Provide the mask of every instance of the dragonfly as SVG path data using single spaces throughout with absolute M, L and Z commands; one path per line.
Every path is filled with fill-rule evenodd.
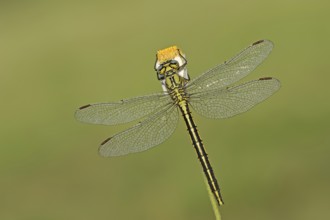
M 157 51 L 156 60 L 154 67 L 157 77 L 164 91 L 157 93 L 128 99 L 117 102 L 109 102 L 84 105 L 75 112 L 75 118 L 79 121 L 93 124 L 116 125 L 142 119 L 136 125 L 109 138 L 102 142 L 99 148 L 99 155 L 106 157 L 115 157 L 145 151 L 163 142 L 171 136 L 176 128 L 181 114 L 187 127 L 188 132 L 200 162 L 208 184 L 219 206 L 224 203 L 220 192 L 220 188 L 191 112 L 191 108 L 201 115 L 209 118 L 218 119 L 228 118 L 247 111 L 272 95 L 280 88 L 280 81 L 272 77 L 264 77 L 237 85 L 233 85 L 251 72 L 269 56 L 274 44 L 268 40 L 259 40 L 246 48 L 231 59 L 205 72 L 191 81 L 187 69 L 187 60 L 185 55 L 176 45 Z

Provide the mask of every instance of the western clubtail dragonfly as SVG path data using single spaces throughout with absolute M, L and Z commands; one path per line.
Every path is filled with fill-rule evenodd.
M 107 157 L 119 156 L 144 151 L 163 142 L 171 136 L 177 126 L 180 111 L 185 122 L 194 147 L 197 153 L 210 188 L 219 205 L 223 204 L 219 186 L 198 131 L 193 119 L 190 108 L 203 116 L 210 118 L 228 118 L 246 111 L 275 93 L 280 87 L 280 81 L 271 77 L 264 77 L 238 85 L 229 86 L 246 76 L 265 60 L 273 48 L 273 42 L 266 40 L 261 40 L 254 43 L 229 60 L 207 71 L 191 81 L 187 69 L 187 59 L 181 50 L 175 46 L 160 50 L 156 54 L 155 70 L 164 92 L 114 102 L 90 104 L 80 107 L 75 114 L 76 119 L 82 122 L 96 124 L 113 125 L 125 123 L 144 118 L 141 122 L 134 126 L 109 138 L 102 142 L 99 148 L 100 155 Z

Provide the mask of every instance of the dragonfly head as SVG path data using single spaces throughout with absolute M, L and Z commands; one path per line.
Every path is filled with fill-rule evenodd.
M 172 74 L 177 74 L 187 80 L 189 80 L 189 75 L 188 75 L 186 67 L 187 61 L 184 54 L 180 51 L 180 49 L 175 46 L 173 46 L 158 51 L 156 55 L 155 69 L 157 73 L 157 76 L 158 80 L 163 80 L 167 77 L 174 75 Z

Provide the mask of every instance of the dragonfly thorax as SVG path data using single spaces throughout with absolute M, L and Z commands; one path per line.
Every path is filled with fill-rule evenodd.
M 163 90 L 169 92 L 176 88 L 179 88 L 185 85 L 190 79 L 186 67 L 187 61 L 184 54 L 176 46 L 172 46 L 158 51 L 156 55 L 155 69 L 157 74 L 157 78 L 162 82 Z

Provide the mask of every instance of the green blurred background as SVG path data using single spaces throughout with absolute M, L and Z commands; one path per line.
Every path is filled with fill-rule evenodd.
M 117 158 L 100 158 L 96 150 L 101 141 L 134 124 L 112 127 L 82 124 L 76 121 L 73 116 L 75 109 L 82 105 L 95 102 L 112 101 L 160 91 L 160 86 L 153 68 L 156 50 L 175 44 L 187 54 L 189 71 L 192 78 L 215 65 L 228 59 L 253 42 L 265 38 L 274 41 L 275 47 L 267 61 L 243 81 L 264 76 L 272 76 L 281 79 L 282 89 L 269 99 L 249 112 L 227 120 L 211 120 L 194 115 L 221 186 L 226 205 L 221 208 L 222 219 L 255 219 L 329 219 L 330 175 L 330 157 L 329 51 L 330 26 L 329 1 L 315 0 L 243 1 L 150 1 L 0 1 L 0 97 L 1 101 L 0 128 L 0 219 L 29 219 L 33 220 L 64 219 L 210 219 L 214 218 L 203 180 L 201 168 L 182 120 L 173 136 L 160 146 L 146 152 Z

